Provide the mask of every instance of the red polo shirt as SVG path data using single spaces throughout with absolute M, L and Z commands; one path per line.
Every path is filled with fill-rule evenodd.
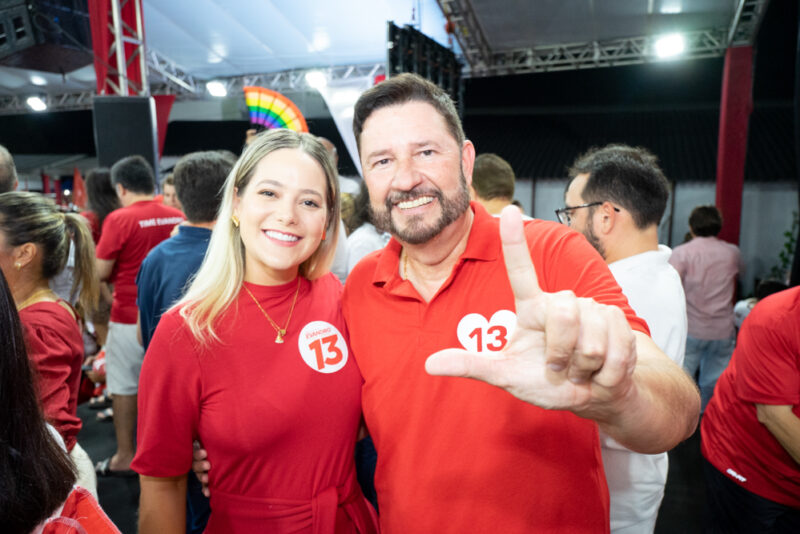
M 423 364 L 429 355 L 444 348 L 480 345 L 482 350 L 501 349 L 515 321 L 513 296 L 502 255 L 498 221 L 473 202 L 475 217 L 465 252 L 438 293 L 427 304 L 409 282 L 399 277 L 398 264 L 401 245 L 393 239 L 384 249 L 365 257 L 348 277 L 343 304 L 354 355 L 365 379 L 362 397 L 364 416 L 379 454 L 375 483 L 379 499 L 381 527 L 383 533 L 480 532 L 526 533 L 533 532 L 608 532 L 608 497 L 596 424 L 566 411 L 546 411 L 518 400 L 502 390 L 477 381 L 426 375 Z M 526 222 L 525 231 L 541 288 L 551 293 L 569 288 L 579 296 L 622 307 L 633 329 L 648 333 L 646 323 L 635 315 L 600 255 L 581 235 L 562 225 L 541 221 Z

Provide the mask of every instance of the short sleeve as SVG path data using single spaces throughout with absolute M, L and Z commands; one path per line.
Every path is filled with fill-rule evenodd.
M 176 310 L 163 316 L 155 332 L 145 356 L 140 377 L 138 399 L 137 452 L 131 469 L 145 476 L 164 477 L 180 476 L 187 473 L 191 468 L 193 441 L 196 437 L 202 390 L 201 371 L 197 355 L 194 350 L 196 343 L 188 327 Z
M 781 405 L 800 405 L 800 373 L 798 373 L 798 348 L 791 346 L 785 322 L 781 330 L 779 321 L 766 321 L 767 317 L 754 317 L 758 309 L 758 305 L 744 323 L 732 364 L 735 368 L 736 375 L 735 388 L 737 396 L 745 401 L 758 404 Z
M 635 314 L 622 290 L 602 257 L 581 234 L 556 224 L 544 225 L 531 223 L 526 226 L 526 233 L 532 257 L 542 289 L 548 292 L 571 290 L 579 297 L 592 299 L 601 304 L 617 306 L 623 311 L 632 329 L 651 335 L 646 322 Z
M 28 326 L 24 323 L 26 334 L 26 340 L 29 356 L 34 366 L 37 377 L 37 386 L 46 419 L 54 424 L 59 431 L 63 435 L 65 431 L 64 427 L 74 421 L 74 414 L 70 414 L 69 408 L 71 391 L 69 379 L 75 362 L 70 361 L 75 357 L 63 338 L 55 329 L 38 326 Z

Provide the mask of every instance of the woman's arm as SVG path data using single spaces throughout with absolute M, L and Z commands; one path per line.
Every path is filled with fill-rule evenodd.
M 160 534 L 184 534 L 186 527 L 185 511 L 186 507 L 187 475 L 176 477 L 153 477 L 141 475 L 140 480 L 141 490 L 139 512 L 139 534 L 155 533 Z

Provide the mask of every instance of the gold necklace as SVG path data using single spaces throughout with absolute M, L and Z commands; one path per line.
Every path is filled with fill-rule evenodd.
M 408 256 L 407 251 L 406 253 L 404 249 L 403 254 L 402 275 L 403 279 L 408 280 Z
M 48 293 L 52 293 L 52 291 L 49 287 L 44 289 L 41 289 L 36 291 L 30 295 L 25 299 L 17 306 L 17 311 L 21 310 L 31 304 L 35 303 L 39 297 L 43 295 Z
M 284 328 L 280 328 L 278 324 L 272 319 L 262 307 L 258 301 L 244 283 L 242 286 L 254 302 L 258 308 L 267 319 L 275 330 L 278 333 L 274 342 L 278 344 L 284 343 L 283 336 L 286 334 L 298 296 L 300 284 L 300 278 L 299 276 L 296 290 L 294 296 Z

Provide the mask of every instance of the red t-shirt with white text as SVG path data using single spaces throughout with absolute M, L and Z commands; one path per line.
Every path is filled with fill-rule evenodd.
M 770 296 L 759 302 L 746 318 L 738 335 L 737 345 L 729 365 L 718 380 L 714 394 L 704 413 L 701 426 L 703 456 L 720 471 L 745 489 L 764 498 L 800 509 L 800 467 L 772 434 L 757 418 L 756 404 L 784 406 L 790 405 L 795 416 L 800 417 L 800 301 L 800 286 Z
M 111 212 L 104 221 L 100 240 L 96 248 L 96 258 L 115 261 L 109 282 L 115 285 L 110 319 L 114 322 L 126 324 L 135 324 L 137 319 L 137 288 L 135 281 L 140 266 L 149 251 L 158 244 L 169 237 L 173 227 L 183 221 L 184 217 L 180 211 L 151 200 L 137 202 L 131 205 Z

